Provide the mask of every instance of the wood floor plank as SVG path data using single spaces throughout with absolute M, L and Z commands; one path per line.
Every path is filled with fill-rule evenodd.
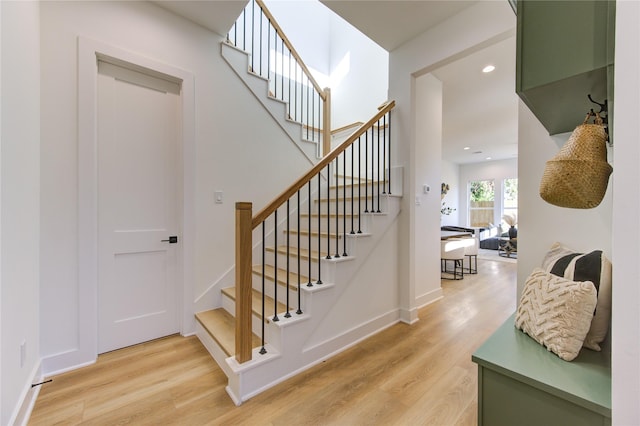
M 479 261 L 479 275 L 467 275 L 460 281 L 442 281 L 443 298 L 419 310 L 419 322 L 412 325 L 397 324 L 355 345 L 347 350 L 260 394 L 238 407 L 234 405 L 225 390 L 227 379 L 195 336 L 183 337 L 176 335 L 101 355 L 94 365 L 53 377 L 54 381 L 43 386 L 30 419 L 29 425 L 129 424 L 138 425 L 309 425 L 404 425 L 427 424 L 466 426 L 475 425 L 477 420 L 477 367 L 471 360 L 471 353 L 515 310 L 516 264 L 496 261 Z

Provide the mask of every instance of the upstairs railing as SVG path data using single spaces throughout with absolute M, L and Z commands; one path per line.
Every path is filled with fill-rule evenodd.
M 260 262 L 262 300 L 261 313 L 261 353 L 266 353 L 264 338 L 264 321 L 279 321 L 278 302 L 282 301 L 285 308 L 284 317 L 291 317 L 293 310 L 298 316 L 303 313 L 300 297 L 300 288 L 304 285 L 310 287 L 322 284 L 322 259 L 348 257 L 347 235 L 362 234 L 362 213 L 380 213 L 382 196 L 391 194 L 390 166 L 391 162 L 391 111 L 395 105 L 395 100 L 382 105 L 376 115 L 363 125 L 267 206 L 252 217 L 252 204 L 247 202 L 236 203 L 236 359 L 240 364 L 252 359 L 252 234 L 254 229 L 260 228 L 261 247 Z M 275 300 L 273 313 L 265 313 L 265 296 L 268 290 Z M 285 265 L 280 271 L 278 265 L 278 252 L 283 253 Z M 297 300 L 291 301 L 292 287 L 296 287 Z M 273 283 L 273 288 L 267 288 L 267 274 Z M 275 248 L 267 257 L 267 243 Z M 303 238 L 301 229 L 306 226 L 307 230 Z M 268 260 L 272 261 L 272 268 L 267 268 Z M 280 281 L 285 289 L 277 288 Z
M 331 139 L 330 130 L 331 125 L 330 112 L 331 94 L 328 88 L 322 89 L 309 70 L 273 16 L 261 0 L 250 0 L 240 16 L 227 35 L 227 42 L 247 52 L 250 58 L 250 71 L 269 80 L 269 95 L 287 103 L 288 118 L 302 124 L 305 139 L 317 142 L 321 146 L 320 153 L 325 156 L 330 150 Z

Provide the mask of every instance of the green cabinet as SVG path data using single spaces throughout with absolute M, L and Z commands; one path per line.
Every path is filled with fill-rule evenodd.
M 478 424 L 495 426 L 504 425 L 535 426 L 597 425 L 604 426 L 611 424 L 611 357 L 609 351 L 595 352 L 584 348 L 577 358 L 570 362 L 564 361 L 514 327 L 515 313 L 473 354 L 472 360 L 478 364 Z
M 598 111 L 599 107 L 588 100 L 587 95 L 591 94 L 594 100 L 602 103 L 606 98 L 612 106 L 613 84 L 615 1 L 556 1 L 518 0 L 517 5 L 517 45 L 516 68 L 516 91 L 523 101 L 551 134 L 570 132 L 581 122 L 591 107 Z

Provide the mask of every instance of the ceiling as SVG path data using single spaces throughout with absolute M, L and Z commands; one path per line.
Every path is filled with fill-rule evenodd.
M 517 157 L 517 97 L 515 93 L 515 36 L 482 49 L 432 72 L 443 84 L 443 159 L 454 163 L 463 164 L 502 159 Z M 429 0 L 405 1 L 397 0 L 319 0 L 326 6 L 345 19 L 386 50 L 390 51 L 479 1 L 460 0 L 453 1 Z M 212 1 L 172 0 L 168 1 L 153 1 L 157 5 L 193 21 L 204 27 L 223 35 L 229 30 L 247 2 L 246 0 Z M 482 74 L 481 69 L 490 62 L 496 66 L 496 70 L 488 74 Z M 505 7 L 510 7 L 508 2 L 504 1 Z
M 442 158 L 453 163 L 462 164 L 516 158 L 518 153 L 518 98 L 515 92 L 515 35 L 444 66 L 432 72 L 434 76 L 443 82 L 443 113 Z M 495 70 L 489 73 L 483 73 L 481 69 L 490 64 L 495 65 Z
M 320 0 L 322 3 L 370 38 L 386 50 L 391 51 L 434 26 L 458 13 L 478 1 L 459 0 L 454 1 L 430 0 L 409 1 L 399 0 Z
M 201 0 L 159 0 L 151 2 L 178 15 L 188 19 L 210 30 L 222 35 L 226 35 L 240 14 L 249 0 L 217 0 L 213 1 Z

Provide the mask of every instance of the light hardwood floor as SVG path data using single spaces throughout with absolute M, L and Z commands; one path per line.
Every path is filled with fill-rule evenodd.
M 30 420 L 30 425 L 79 424 L 104 425 L 126 424 L 149 425 L 475 425 L 477 416 L 477 369 L 470 355 L 516 308 L 516 264 L 480 260 L 478 275 L 466 275 L 462 281 L 442 281 L 444 298 L 421 309 L 415 325 L 397 324 L 330 359 L 236 407 L 225 392 L 226 378 L 196 337 L 173 336 L 101 355 L 96 364 L 54 377 L 52 383 L 43 386 Z

